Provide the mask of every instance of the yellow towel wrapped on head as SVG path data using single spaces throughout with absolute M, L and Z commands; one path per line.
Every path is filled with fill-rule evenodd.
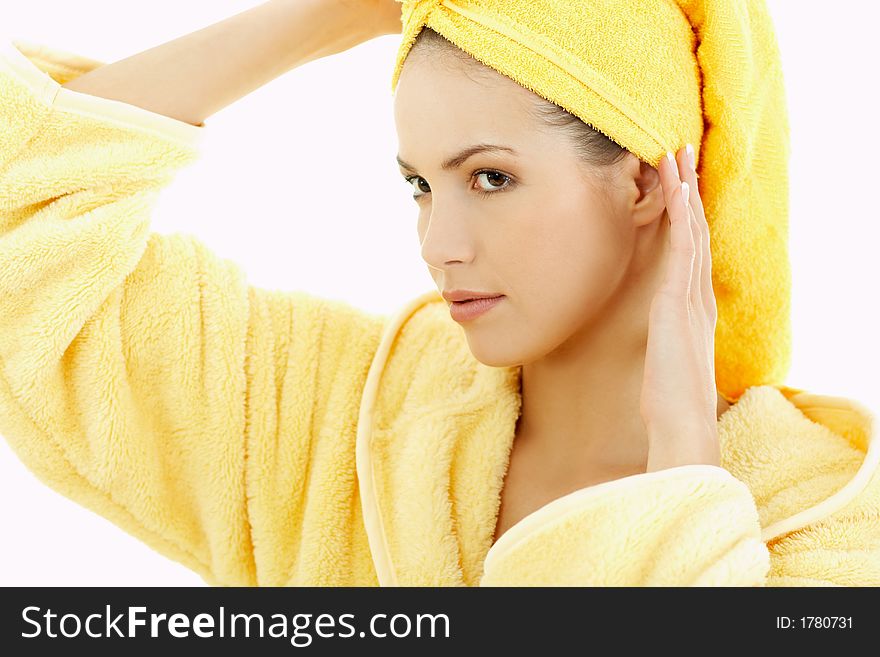
M 700 193 L 711 235 L 713 286 L 718 308 L 715 357 L 716 385 L 724 397 L 734 403 L 749 386 L 782 383 L 789 371 L 791 350 L 790 307 L 791 276 L 788 255 L 788 185 L 789 131 L 780 57 L 768 11 L 763 0 L 467 0 L 403 0 L 402 38 L 392 73 L 392 92 L 396 89 L 403 63 L 422 27 L 430 27 L 476 59 L 578 117 L 656 168 L 667 151 L 677 152 L 687 142 L 695 146 Z

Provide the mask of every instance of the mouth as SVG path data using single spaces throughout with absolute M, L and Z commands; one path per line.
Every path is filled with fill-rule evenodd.
M 462 290 L 445 290 L 441 291 L 441 295 L 448 303 L 461 302 L 468 302 L 479 299 L 490 299 L 505 296 L 501 293 L 487 293 L 471 290 L 464 289 Z
M 472 320 L 481 316 L 503 301 L 506 295 L 498 295 L 493 297 L 485 297 L 473 298 L 468 300 L 452 301 L 449 305 L 450 313 L 453 319 L 460 322 Z
M 461 300 L 459 301 L 453 301 L 450 303 L 459 305 L 469 303 L 473 301 L 486 300 L 496 299 L 501 297 L 505 295 L 495 295 L 493 296 L 475 297 Z

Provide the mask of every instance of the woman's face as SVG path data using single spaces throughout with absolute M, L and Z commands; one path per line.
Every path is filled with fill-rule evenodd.
M 527 110 L 533 93 L 487 67 L 475 77 L 462 64 L 438 65 L 437 60 L 411 54 L 404 65 L 396 92 L 394 113 L 399 142 L 399 158 L 413 168 L 400 167 L 403 176 L 411 177 L 421 254 L 440 293 L 456 289 L 506 295 L 502 301 L 477 318 L 461 322 L 473 357 L 487 365 L 500 367 L 528 363 L 563 347 L 603 315 L 603 309 L 614 296 L 630 268 L 636 231 L 631 222 L 615 218 L 614 205 L 602 190 L 603 182 L 580 163 L 567 137 L 541 125 Z M 447 171 L 440 164 L 474 144 L 493 144 L 512 148 L 516 154 L 505 151 L 477 153 Z

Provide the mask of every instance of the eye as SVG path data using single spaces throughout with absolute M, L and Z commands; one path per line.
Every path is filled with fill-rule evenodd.
M 495 191 L 487 191 L 478 188 L 477 193 L 483 196 L 487 196 L 495 194 L 501 191 L 505 191 L 513 186 L 513 180 L 507 175 L 495 170 L 484 170 L 476 171 L 472 173 L 472 178 L 475 176 L 479 177 L 484 175 L 488 176 L 487 180 L 496 180 L 501 179 L 501 184 L 497 186 L 490 184 L 490 188 L 497 190 Z M 416 175 L 404 177 L 404 180 L 411 185 L 420 181 L 427 183 L 424 179 Z M 428 191 L 424 191 L 419 194 L 413 194 L 413 198 L 417 199 L 430 192 L 429 186 Z
M 474 173 L 474 175 L 479 176 L 486 175 L 490 177 L 486 179 L 488 180 L 494 176 L 496 181 L 500 178 L 502 183 L 497 187 L 492 184 L 491 189 L 503 191 L 511 187 L 513 183 L 510 177 L 497 171 L 491 170 L 482 170 Z M 490 191 L 478 190 L 479 193 L 483 195 L 489 195 L 499 193 L 496 191 Z
M 418 176 L 412 175 L 414 176 L 407 176 L 403 179 L 410 185 L 412 185 L 414 181 L 425 180 Z M 420 194 L 416 194 L 414 193 L 412 198 L 416 199 L 424 195 L 424 193 Z

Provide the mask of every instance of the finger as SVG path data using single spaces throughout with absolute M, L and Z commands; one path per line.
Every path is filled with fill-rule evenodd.
M 680 174 L 681 179 L 688 183 L 692 191 L 697 190 L 699 186 L 698 183 L 698 173 L 690 164 L 686 149 L 687 147 L 681 148 L 676 158 L 679 166 Z M 692 193 L 689 200 L 690 204 L 694 210 L 695 214 L 699 220 L 705 217 L 702 201 L 698 193 Z
M 703 303 L 702 278 L 701 279 L 702 265 L 702 234 L 694 213 L 689 203 L 690 187 L 688 190 L 688 199 L 683 199 L 685 211 L 688 216 L 688 222 L 691 233 L 694 246 L 694 257 L 691 280 L 689 282 L 689 300 L 692 308 L 699 309 L 702 313 Z
M 702 287 L 703 231 L 695 211 L 696 204 L 700 202 L 696 181 L 695 173 L 691 165 L 685 146 L 677 152 L 676 162 L 680 179 L 688 185 L 688 191 L 685 208 L 688 215 L 695 247 L 695 257 L 693 277 L 691 284 L 691 300 L 694 305 L 702 305 Z
M 661 180 L 670 223 L 670 257 L 663 289 L 668 293 L 687 301 L 690 291 L 690 285 L 693 274 L 693 265 L 695 257 L 695 247 L 689 214 L 685 207 L 677 165 L 674 159 L 667 155 L 666 162 L 661 165 Z
M 694 287 L 689 298 L 691 304 L 698 309 L 695 316 L 703 327 L 706 347 L 708 373 L 714 381 L 714 348 L 717 311 L 715 307 L 715 299 L 712 287 L 711 272 L 711 255 L 709 245 L 709 231 L 702 208 L 702 204 L 696 184 L 696 175 L 686 148 L 679 151 L 677 160 L 681 177 L 694 184 L 689 193 L 689 210 L 695 231 L 696 262 L 695 267 L 700 272 L 694 275 Z
M 689 166 L 689 160 L 684 148 L 678 152 L 677 161 L 679 176 L 683 181 L 682 186 L 687 185 L 687 195 L 683 192 L 684 210 L 688 217 L 688 223 L 690 228 L 695 249 L 691 280 L 688 287 L 689 293 L 688 295 L 690 306 L 702 313 L 703 309 L 702 266 L 703 245 L 702 233 L 691 204 L 691 192 L 696 191 L 686 179 Z
M 697 171 L 692 167 L 685 147 L 679 151 L 677 162 L 679 166 L 680 176 L 690 185 L 689 204 L 694 214 L 694 218 L 700 230 L 699 252 L 701 257 L 700 264 L 699 288 L 701 292 L 703 308 L 708 315 L 714 319 L 717 314 L 712 278 L 710 232 L 699 190 Z

